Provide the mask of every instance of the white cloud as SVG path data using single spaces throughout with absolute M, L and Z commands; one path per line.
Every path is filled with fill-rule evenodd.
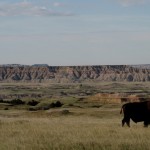
M 69 16 L 73 15 L 73 14 L 69 12 L 70 13 L 66 12 L 59 12 L 51 9 L 44 6 L 41 6 L 35 5 L 29 2 L 24 1 L 24 2 L 15 3 L 7 4 L 9 3 L 3 4 L 1 4 L 0 7 L 0 16 L 15 16 L 24 15 L 41 16 Z M 61 5 L 59 3 L 55 3 L 55 7 L 57 4 L 57 6 Z

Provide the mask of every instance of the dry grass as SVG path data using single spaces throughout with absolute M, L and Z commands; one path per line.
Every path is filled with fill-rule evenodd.
M 149 128 L 144 128 L 142 123 L 135 124 L 131 121 L 131 128 L 126 127 L 122 128 L 121 125 L 122 116 L 119 114 L 121 105 L 120 102 L 120 98 L 117 94 L 109 94 L 111 93 L 134 92 L 141 92 L 145 91 L 147 86 L 146 96 L 149 97 L 149 83 L 120 83 L 116 84 L 106 83 L 90 84 L 84 84 L 79 88 L 79 84 L 67 85 L 63 85 L 35 84 L 33 85 L 21 83 L 23 84 L 1 84 L 1 93 L 10 95 L 12 91 L 15 93 L 40 93 L 48 96 L 40 99 L 38 99 L 41 105 L 59 99 L 65 104 L 62 108 L 45 111 L 30 112 L 25 108 L 28 106 L 10 106 L 8 110 L 3 109 L 9 106 L 1 104 L 0 117 L 0 150 L 150 150 L 150 132 Z M 65 115 L 61 113 L 63 109 L 68 109 L 71 113 Z M 28 97 L 24 100 L 27 101 L 32 98 Z M 67 93 L 67 95 L 63 95 L 62 92 Z M 87 93 L 92 93 L 92 95 L 87 95 Z M 97 94 L 102 91 L 103 94 Z M 104 94 L 106 91 L 109 95 Z M 24 87 L 21 90 L 20 87 Z M 15 87 L 16 91 L 13 91 Z
M 136 125 L 136 124 L 131 123 L 132 127 L 130 128 L 122 128 L 120 123 L 122 116 L 116 115 L 118 112 L 118 108 L 112 109 L 106 107 L 101 109 L 84 109 L 80 111 L 75 109 L 72 110 L 73 114 L 65 116 L 62 115 L 56 116 L 51 115 L 51 111 L 43 112 L 38 112 L 31 114 L 22 112 L 21 116 L 13 116 L 8 113 L 9 115 L 4 117 L 2 114 L 0 120 L 0 132 L 1 130 L 0 139 L 0 149 L 5 150 L 67 150 L 127 150 L 149 150 L 150 144 L 149 138 L 150 132 L 149 128 L 143 128 L 143 125 L 141 123 Z M 90 115 L 94 112 L 100 114 L 96 116 Z M 75 116 L 76 112 L 82 112 L 82 115 L 76 115 Z M 55 112 L 59 112 L 61 110 L 55 110 Z

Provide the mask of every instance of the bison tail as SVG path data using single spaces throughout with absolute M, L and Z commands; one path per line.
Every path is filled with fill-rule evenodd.
M 124 104 L 121 108 L 120 113 L 121 115 L 123 111 L 124 113 L 125 108 L 125 105 Z
M 122 113 L 123 109 L 122 111 L 123 107 L 122 109 L 121 107 L 120 114 L 122 114 Z
M 122 114 L 123 110 L 123 105 L 120 111 L 120 114 Z

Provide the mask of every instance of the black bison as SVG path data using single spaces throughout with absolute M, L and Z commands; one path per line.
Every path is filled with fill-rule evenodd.
M 122 121 L 122 126 L 124 126 L 125 122 L 129 128 L 130 126 L 130 119 L 132 119 L 135 123 L 144 121 L 144 127 L 148 127 L 148 126 L 150 123 L 150 101 L 147 101 L 143 102 L 136 102 L 124 104 L 121 109 L 120 114 L 123 112 L 124 113 L 124 117 Z

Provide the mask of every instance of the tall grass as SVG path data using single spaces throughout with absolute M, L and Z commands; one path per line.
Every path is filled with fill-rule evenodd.
M 143 125 L 141 123 L 137 125 L 133 123 L 131 128 L 123 127 L 122 129 L 121 124 L 120 117 L 112 118 L 102 118 L 87 116 L 61 116 L 57 117 L 51 116 L 53 117 L 47 115 L 43 118 L 32 117 L 18 118 L 1 118 L 0 125 L 0 149 L 3 150 L 86 150 L 145 150 L 149 150 L 150 146 L 150 132 L 149 128 L 143 128 Z

